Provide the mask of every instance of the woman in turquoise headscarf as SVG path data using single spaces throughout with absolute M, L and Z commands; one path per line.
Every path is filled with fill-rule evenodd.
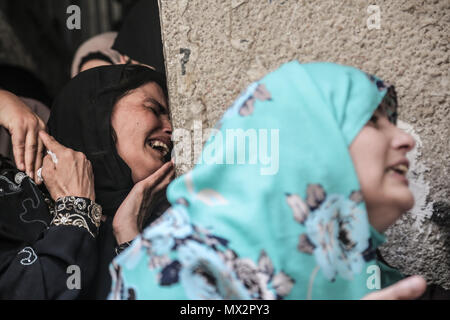
M 249 87 L 225 114 L 204 147 L 200 163 L 191 171 L 175 180 L 169 187 L 167 195 L 172 207 L 135 239 L 131 246 L 114 260 L 111 266 L 113 281 L 111 299 L 359 299 L 377 289 L 383 288 L 400 280 L 402 276 L 376 259 L 376 249 L 384 240 L 382 232 L 404 212 L 412 207 L 414 201 L 405 177 L 408 165 L 405 155 L 414 147 L 413 138 L 395 127 L 397 102 L 394 88 L 355 68 L 328 63 L 301 64 L 295 61 L 286 64 Z

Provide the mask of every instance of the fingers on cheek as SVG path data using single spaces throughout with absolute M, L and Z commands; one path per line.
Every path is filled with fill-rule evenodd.
M 173 179 L 174 177 L 174 173 L 170 172 L 172 173 L 168 174 L 164 180 L 164 182 L 166 185 L 170 183 Z
M 171 171 L 170 171 L 167 175 L 164 180 L 165 183 L 168 184 L 174 179 L 175 175 L 175 171 L 173 170 Z
M 134 188 L 138 194 L 146 193 L 144 192 L 150 188 L 151 188 L 152 184 L 147 182 L 141 182 L 137 184 L 136 184 Z

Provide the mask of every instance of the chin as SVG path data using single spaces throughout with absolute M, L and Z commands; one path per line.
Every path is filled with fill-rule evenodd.
M 396 202 L 397 206 L 402 213 L 401 214 L 405 213 L 406 212 L 414 207 L 415 201 L 414 196 L 409 188 L 406 190 L 402 190 L 395 199 L 395 204 Z

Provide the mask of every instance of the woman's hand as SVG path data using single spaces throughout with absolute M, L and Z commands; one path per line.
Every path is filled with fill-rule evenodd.
M 117 243 L 120 244 L 133 240 L 142 230 L 142 225 L 151 203 L 161 192 L 165 192 L 165 189 L 174 177 L 174 166 L 172 161 L 169 161 L 147 178 L 137 183 L 130 192 L 117 211 L 114 217 L 112 224 Z
M 90 162 L 83 153 L 75 151 L 60 144 L 52 137 L 43 131 L 39 131 L 39 135 L 45 146 L 53 155 L 49 154 L 44 157 L 42 171 L 42 178 L 51 196 L 56 201 L 59 197 L 72 196 L 87 198 L 94 202 L 95 201 L 94 178 L 92 167 Z
M 7 129 L 11 136 L 13 149 L 14 159 L 18 169 L 27 173 L 30 178 L 35 180 L 35 171 L 42 166 L 43 144 L 38 136 L 39 130 L 45 130 L 45 124 L 36 114 L 15 95 L 4 90 L 0 90 L 0 124 Z
M 122 55 L 121 53 L 119 60 L 119 63 L 117 64 L 125 64 L 129 63 L 134 64 L 145 66 L 151 69 L 156 71 L 156 69 L 152 66 L 145 64 L 139 62 L 130 58 L 126 55 Z
M 396 283 L 386 288 L 376 292 L 367 295 L 361 300 L 412 300 L 418 298 L 425 292 L 427 284 L 425 280 L 420 276 L 411 276 Z

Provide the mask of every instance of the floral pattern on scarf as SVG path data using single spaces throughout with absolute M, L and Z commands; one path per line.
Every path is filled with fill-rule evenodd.
M 232 107 L 226 111 L 223 117 L 219 122 L 220 124 L 225 120 L 237 114 L 243 117 L 253 114 L 254 110 L 254 104 L 256 100 L 263 101 L 270 101 L 272 98 L 271 93 L 267 89 L 265 85 L 257 82 L 250 85 L 236 100 Z M 220 128 L 219 126 L 216 128 Z
M 181 199 L 177 201 L 178 205 L 173 207 L 156 221 L 152 225 L 142 237 L 140 249 L 144 249 L 151 258 L 147 267 L 152 270 L 158 270 L 157 277 L 160 286 L 170 286 L 180 283 L 186 290 L 186 295 L 191 299 L 281 299 L 289 294 L 294 284 L 294 280 L 282 271 L 277 273 L 270 259 L 263 249 L 260 254 L 256 264 L 252 259 L 239 257 L 235 251 L 230 248 L 228 240 L 212 234 L 207 230 L 188 223 L 188 216 L 184 207 L 187 203 Z M 122 281 L 116 281 L 115 293 L 125 294 L 125 288 L 116 286 L 123 286 Z
M 357 206 L 362 200 L 361 192 L 353 192 L 347 200 L 341 195 L 327 195 L 322 185 L 308 185 L 305 202 L 298 194 L 286 194 L 286 199 L 293 212 L 295 220 L 306 227 L 306 232 L 300 235 L 298 249 L 301 252 L 314 255 L 317 263 L 327 279 L 333 282 L 338 274 L 345 279 L 352 280 L 353 275 L 361 273 L 365 261 L 364 254 L 370 247 L 370 234 L 367 229 L 361 228 L 360 224 L 364 225 L 364 220 L 360 219 L 365 213 Z

